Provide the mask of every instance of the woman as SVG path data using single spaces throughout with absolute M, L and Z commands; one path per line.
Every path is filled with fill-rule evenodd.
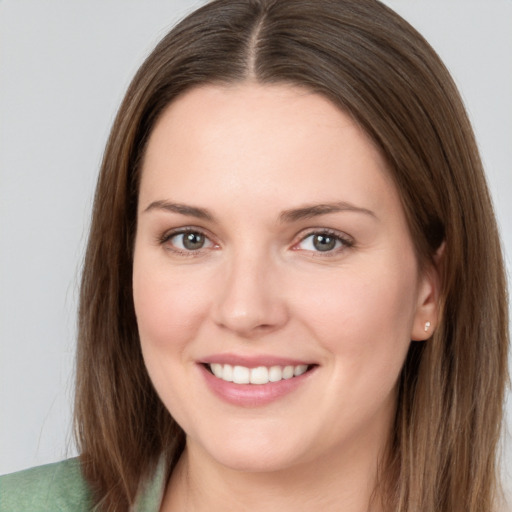
M 227 1 L 214 1 L 187 17 L 155 49 L 133 80 L 114 124 L 99 179 L 81 291 L 76 414 L 80 459 L 4 478 L 2 511 L 34 502 L 71 509 L 127 510 L 131 507 L 166 510 L 314 508 L 351 511 L 488 511 L 496 508 L 496 452 L 505 382 L 508 338 L 504 272 L 495 221 L 472 132 L 456 89 L 444 67 L 426 42 L 398 16 L 375 0 L 311 1 Z

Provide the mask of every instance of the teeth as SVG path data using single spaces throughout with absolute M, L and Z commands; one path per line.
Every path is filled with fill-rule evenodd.
M 215 364 L 211 364 L 210 367 L 214 375 L 219 378 L 222 378 L 223 374 L 223 368 L 221 364 L 213 363 Z
M 282 380 L 282 368 L 279 366 L 274 366 L 269 369 L 269 381 L 272 382 L 276 382 Z
M 233 381 L 233 367 L 230 365 L 224 365 L 222 369 L 222 374 L 221 378 L 226 381 L 231 382 Z
M 241 366 L 234 366 L 227 364 L 212 363 L 209 366 L 212 372 L 216 377 L 228 382 L 233 382 L 237 384 L 266 384 L 270 382 L 277 382 L 281 380 L 287 380 L 304 374 L 308 370 L 308 365 L 295 365 L 266 367 L 262 366 L 254 368 L 249 368 Z
M 308 366 L 306 365 L 298 365 L 294 367 L 294 376 L 299 376 L 306 372 L 308 368 Z
M 264 384 L 269 382 L 269 370 L 265 367 L 259 367 L 251 369 L 250 374 L 250 383 L 253 384 Z
M 233 371 L 233 382 L 237 384 L 249 384 L 250 380 L 250 372 L 249 368 L 244 367 L 240 366 L 234 366 Z
M 283 379 L 289 379 L 293 377 L 294 371 L 294 367 L 292 366 L 285 366 L 283 370 L 283 375 L 282 373 Z

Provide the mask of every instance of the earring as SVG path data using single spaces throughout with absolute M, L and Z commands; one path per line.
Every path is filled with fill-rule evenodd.
M 429 329 L 431 325 L 431 322 L 429 321 L 428 320 L 425 324 L 424 330 L 426 331 L 424 332 L 428 332 Z

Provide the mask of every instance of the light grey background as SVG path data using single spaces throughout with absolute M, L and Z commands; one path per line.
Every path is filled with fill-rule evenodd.
M 75 453 L 71 433 L 71 417 L 76 303 L 79 277 L 95 181 L 109 129 L 126 87 L 143 58 L 175 22 L 203 2 L 199 0 L 0 0 L 0 474 L 62 459 Z M 389 0 L 385 1 L 423 33 L 445 61 L 458 83 L 475 127 L 503 235 L 509 271 L 512 259 L 512 95 L 512 0 Z M 512 450 L 506 450 L 506 485 L 512 488 Z

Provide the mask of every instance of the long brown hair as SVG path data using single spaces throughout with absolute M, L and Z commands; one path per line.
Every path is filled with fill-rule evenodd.
M 433 49 L 411 26 L 377 0 L 216 0 L 199 9 L 176 26 L 158 45 L 138 71 L 119 110 L 105 152 L 95 198 L 91 229 L 83 273 L 80 301 L 75 421 L 84 474 L 94 491 L 95 500 L 101 510 L 126 510 L 133 503 L 140 485 L 163 455 L 171 472 L 184 447 L 184 434 L 160 401 L 144 368 L 133 305 L 131 278 L 140 164 L 148 137 L 162 110 L 184 91 L 201 84 L 253 80 L 263 84 L 286 83 L 303 86 L 326 97 L 354 118 L 379 147 L 398 188 L 420 264 L 427 267 L 444 241 L 441 271 L 441 320 L 433 337 L 424 343 L 412 342 L 399 382 L 399 398 L 392 440 L 392 458 L 382 470 L 381 485 L 389 510 L 401 512 L 488 512 L 493 510 L 497 480 L 496 454 L 507 374 L 508 327 L 505 277 L 495 218 L 472 130 L 454 82 Z

